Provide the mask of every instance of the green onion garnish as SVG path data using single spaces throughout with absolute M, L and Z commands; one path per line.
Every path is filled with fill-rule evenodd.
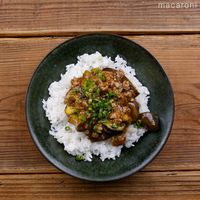
M 76 155 L 75 158 L 76 161 L 80 161 L 84 160 L 84 156 L 80 154 L 81 155 Z
M 114 122 L 111 127 L 115 129 L 117 128 L 117 126 Z
M 135 124 L 135 127 L 139 129 L 140 128 L 142 128 L 142 125 L 141 120 L 137 120 Z
M 72 129 L 68 126 L 66 126 L 65 129 L 67 131 L 71 130 Z

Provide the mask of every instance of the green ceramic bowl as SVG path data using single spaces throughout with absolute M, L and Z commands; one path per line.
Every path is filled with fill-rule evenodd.
M 119 36 L 107 34 L 90 34 L 73 38 L 61 44 L 47 55 L 39 65 L 34 74 L 30 82 L 27 93 L 26 102 L 26 114 L 29 130 L 36 145 L 45 158 L 60 170 L 78 178 L 94 181 L 107 181 L 119 179 L 125 177 L 134 173 L 141 169 L 153 160 L 160 151 L 166 142 L 172 126 L 174 115 L 174 101 L 172 88 L 168 79 L 164 71 L 158 62 L 149 52 L 139 45 L 125 38 Z M 63 149 L 63 145 L 58 143 L 49 133 L 50 124 L 42 107 L 42 99 L 48 99 L 48 88 L 51 83 L 60 79 L 60 74 L 65 72 L 65 66 L 69 64 L 77 62 L 77 56 L 86 53 L 90 54 L 98 51 L 103 55 L 110 56 L 112 59 L 119 55 L 129 63 L 127 65 L 134 66 L 138 79 L 149 89 L 151 96 L 149 103 L 150 110 L 158 115 L 160 119 L 160 131 L 155 133 L 148 132 L 141 138 L 134 148 L 123 149 L 120 157 L 115 160 L 105 160 L 103 163 L 98 157 L 94 157 L 92 162 L 77 161 Z

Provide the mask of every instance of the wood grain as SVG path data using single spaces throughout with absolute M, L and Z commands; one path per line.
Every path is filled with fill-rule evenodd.
M 130 199 L 153 200 L 169 200 L 173 199 L 182 200 L 196 200 L 200 198 L 200 171 L 194 171 L 192 172 L 141 172 L 131 177 L 119 181 L 104 183 L 95 183 L 83 181 L 77 179 L 63 174 L 39 174 L 27 175 L 28 174 L 20 175 L 0 175 L 0 199 L 8 199 L 26 199 L 30 200 L 33 199 L 80 199 L 84 200 L 88 199 L 97 200 L 105 199 L 114 200 L 112 199 L 121 200 Z
M 68 1 L 64 0 L 31 0 L 27 1 L 23 0 L 0 0 L 0 36 L 11 36 L 15 37 L 20 36 L 66 36 L 97 31 L 114 32 L 124 34 L 136 34 L 141 33 L 145 34 L 168 33 L 200 33 L 200 27 L 199 19 L 200 8 L 199 1 L 195 0 L 185 1 L 180 2 L 196 3 L 198 7 L 175 9 L 177 8 L 163 9 L 158 7 L 158 3 L 176 3 L 181 1 L 173 0 L 164 1 L 156 0 L 147 1 L 133 0 L 72 0 Z
M 171 135 L 167 144 L 158 157 L 149 165 L 143 171 L 163 171 L 186 170 L 200 170 L 200 116 L 199 118 L 200 106 L 200 39 L 200 35 L 181 35 L 179 36 L 137 36 L 129 37 L 145 47 L 153 53 L 163 66 L 171 81 L 175 93 L 176 111 L 175 121 Z M 0 124 L 0 173 L 58 173 L 59 171 L 53 167 L 41 156 L 32 141 L 27 129 L 24 112 L 25 94 L 31 76 L 36 67 L 43 57 L 53 48 L 68 38 L 47 38 L 10 39 L 0 39 Z
M 116 200 L 134 199 L 147 200 L 200 200 L 200 119 L 199 115 L 200 109 L 200 36 L 200 6 L 198 0 L 183 1 L 173 0 L 164 1 L 156 0 L 147 1 L 133 0 L 37 0 L 0 0 L 0 200 L 8 200 L 13 199 L 18 200 L 47 199 L 52 200 L 56 199 L 99 200 L 103 199 Z M 133 40 L 147 48 L 160 62 L 168 75 L 174 89 L 176 109 L 175 120 L 171 135 L 165 147 L 154 161 L 139 173 L 118 181 L 105 183 L 94 183 L 83 181 L 62 173 L 45 160 L 34 145 L 27 128 L 24 109 L 27 86 L 36 67 L 46 54 L 60 43 L 78 34 L 103 31 L 121 34 Z M 197 8 L 167 9 L 158 8 L 158 3 L 176 3 L 179 2 L 197 3 Z M 144 34 L 139 36 L 126 36 L 136 34 Z

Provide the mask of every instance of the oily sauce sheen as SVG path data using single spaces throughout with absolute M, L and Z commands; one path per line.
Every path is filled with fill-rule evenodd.
M 64 102 L 66 105 L 65 112 L 68 117 L 68 121 L 76 126 L 77 131 L 80 131 L 85 133 L 91 141 L 101 141 L 110 138 L 113 146 L 123 145 L 126 139 L 126 130 L 130 124 L 135 124 L 138 128 L 143 127 L 152 131 L 157 131 L 159 127 L 158 124 L 158 118 L 149 112 L 139 114 L 139 106 L 135 99 L 139 93 L 129 80 L 127 78 L 122 70 L 116 70 L 109 68 L 99 69 L 101 68 L 94 68 L 90 71 L 86 70 L 82 77 L 71 79 L 71 88 L 67 93 Z

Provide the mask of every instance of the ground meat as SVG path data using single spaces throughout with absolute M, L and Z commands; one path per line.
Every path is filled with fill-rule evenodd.
M 126 80 L 125 81 L 124 80 L 122 84 L 123 86 L 124 91 L 125 90 L 129 90 L 130 88 L 130 82 Z
M 77 130 L 85 132 L 88 138 L 94 141 L 99 141 L 111 138 L 113 146 L 123 145 L 125 141 L 126 137 L 126 130 L 129 125 L 136 122 L 140 118 L 139 111 L 139 107 L 135 99 L 138 94 L 138 92 L 132 84 L 127 78 L 121 70 L 115 70 L 108 68 L 102 70 L 99 68 L 95 68 L 90 71 L 86 70 L 82 77 L 72 79 L 71 84 L 72 86 L 70 90 L 66 95 L 64 103 L 67 105 L 65 111 L 68 116 L 68 121 L 76 126 Z M 147 118 L 147 114 L 142 118 L 144 124 L 147 120 L 149 124 L 153 119 Z
M 80 85 L 82 79 L 80 78 L 75 78 L 71 80 L 72 87 L 76 87 L 76 86 Z

